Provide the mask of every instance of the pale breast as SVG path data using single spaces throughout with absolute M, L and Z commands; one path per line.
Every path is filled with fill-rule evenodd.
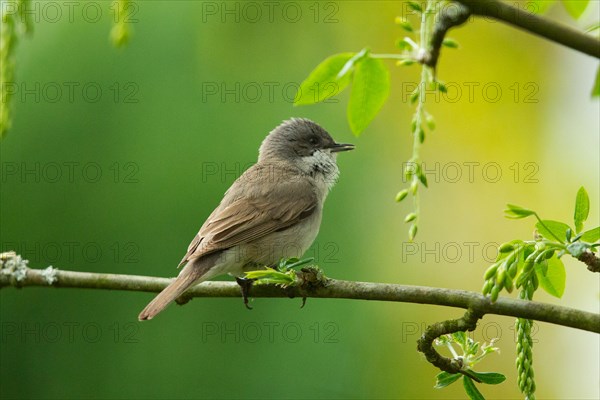
M 319 231 L 321 221 L 322 213 L 321 209 L 317 209 L 311 216 L 289 228 L 276 232 L 270 234 L 262 238 L 252 242 L 237 246 L 226 251 L 227 255 L 225 257 L 230 267 L 226 270 L 233 275 L 241 276 L 243 271 L 256 269 L 256 265 L 263 266 L 271 266 L 276 264 L 281 260 L 295 257 L 300 258 L 308 249 L 314 241 Z

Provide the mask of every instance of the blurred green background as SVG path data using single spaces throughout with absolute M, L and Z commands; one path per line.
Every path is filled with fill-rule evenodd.
M 341 179 L 328 198 L 320 234 L 308 254 L 333 278 L 481 290 L 482 274 L 494 254 L 494 245 L 515 238 L 530 239 L 534 222 L 504 220 L 502 210 L 507 202 L 534 208 L 546 218 L 571 221 L 576 190 L 584 184 L 593 203 L 587 227 L 599 224 L 598 102 L 589 97 L 598 61 L 495 22 L 476 20 L 452 32 L 462 49 L 443 51 L 438 73 L 449 87 L 448 96 L 428 98 L 428 109 L 437 119 L 437 130 L 427 138 L 422 153 L 428 169 L 430 188 L 422 193 L 422 218 L 416 243 L 408 244 L 404 216 L 411 206 L 394 202 L 395 193 L 404 186 L 401 169 L 411 153 L 410 121 L 413 109 L 406 98 L 418 78 L 418 68 L 391 67 L 392 93 L 381 113 L 360 138 L 352 137 L 345 118 L 347 91 L 326 104 L 294 108 L 292 102 L 295 88 L 322 59 L 335 53 L 369 47 L 377 53 L 395 52 L 394 41 L 406 34 L 393 22 L 396 15 L 407 15 L 406 3 L 398 1 L 288 2 L 236 2 L 158 1 L 136 2 L 134 36 L 126 49 L 116 49 L 107 40 L 113 17 L 110 2 L 74 2 L 72 19 L 64 2 L 37 2 L 39 18 L 33 37 L 18 43 L 14 126 L 1 144 L 1 251 L 15 250 L 30 260 L 30 267 L 170 277 L 197 230 L 233 181 L 255 159 L 261 139 L 281 121 L 293 116 L 310 117 L 324 126 L 339 141 L 356 143 L 357 150 L 339 157 Z M 416 340 L 425 324 L 462 315 L 460 310 L 422 305 L 310 299 L 302 310 L 298 299 L 256 299 L 248 312 L 239 299 L 195 299 L 184 307 L 173 306 L 150 323 L 138 323 L 136 317 L 152 296 L 148 294 L 71 289 L 9 288 L 1 291 L 0 396 L 4 398 L 372 398 L 429 399 L 465 398 L 460 384 L 440 391 L 433 388 L 436 371 L 416 350 Z M 535 334 L 535 363 L 539 399 L 599 397 L 598 335 L 540 323 Z M 485 316 L 474 336 L 478 341 L 499 337 L 500 355 L 489 356 L 479 369 L 506 373 L 506 383 L 481 389 L 488 398 L 519 399 L 514 370 L 515 344 L 512 317 Z M 535 299 L 598 312 L 599 280 L 581 264 L 567 260 L 567 290 L 561 301 L 538 291 Z M 573 24 L 559 8 L 549 15 Z M 62 17 L 56 19 L 49 3 L 58 5 Z

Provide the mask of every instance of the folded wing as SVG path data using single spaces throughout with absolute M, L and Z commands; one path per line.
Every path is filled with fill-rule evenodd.
M 317 210 L 318 200 L 312 185 L 304 179 L 289 179 L 292 175 L 288 172 L 279 175 L 288 179 L 280 179 L 267 185 L 262 182 L 253 182 L 251 190 L 245 193 L 239 190 L 245 186 L 234 183 L 231 190 L 226 194 L 220 206 L 211 214 L 190 245 L 187 253 L 181 261 L 180 266 L 185 264 L 191 260 L 197 258 L 244 243 L 251 242 L 272 233 L 289 227 L 307 218 Z M 254 176 L 259 171 L 254 170 Z M 262 179 L 273 177 L 269 175 Z M 244 179 L 245 173 L 240 179 Z

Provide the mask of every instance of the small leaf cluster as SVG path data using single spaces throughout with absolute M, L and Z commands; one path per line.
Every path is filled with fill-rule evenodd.
M 418 63 L 422 64 L 421 80 L 419 84 L 410 95 L 410 104 L 416 104 L 415 112 L 411 121 L 411 132 L 413 136 L 413 153 L 405 171 L 405 181 L 410 182 L 409 187 L 401 190 L 397 194 L 395 200 L 401 203 L 409 194 L 413 197 L 414 209 L 405 216 L 404 223 L 410 223 L 408 234 L 409 240 L 413 241 L 418 231 L 419 213 L 418 189 L 420 185 L 428 187 L 427 179 L 422 167 L 422 163 L 419 153 L 420 147 L 425 140 L 427 129 L 430 133 L 435 130 L 436 125 L 433 116 L 425 110 L 425 96 L 428 91 L 439 91 L 443 93 L 447 92 L 446 86 L 435 78 L 433 70 L 423 63 L 429 45 L 431 29 L 436 18 L 429 18 L 434 14 L 430 7 L 431 3 L 428 3 L 428 9 L 424 11 L 420 4 L 416 2 L 407 2 L 410 8 L 421 15 L 421 26 L 419 30 L 420 44 L 418 44 L 410 37 L 401 38 L 395 43 L 401 52 L 397 65 L 408 66 Z M 415 31 L 410 23 L 402 17 L 396 17 L 396 23 L 410 34 Z M 457 48 L 458 44 L 454 39 L 446 38 L 441 45 L 451 48 Z
M 526 399 L 533 400 L 534 398 L 534 394 L 536 389 L 535 378 L 533 367 L 533 339 L 532 334 L 533 320 L 518 318 L 515 323 L 515 327 L 517 334 L 517 344 L 516 348 L 517 352 L 516 364 L 517 370 L 517 383 L 521 392 L 526 395 Z
M 31 0 L 15 0 L 10 5 L 14 7 L 16 12 L 2 12 L 0 24 L 0 87 L 2 90 L 2 101 L 0 101 L 0 139 L 4 136 L 10 127 L 12 122 L 11 111 L 12 98 L 14 95 L 13 91 L 4 89 L 8 83 L 14 82 L 15 76 L 15 52 L 18 41 L 24 35 L 32 33 L 33 29 L 32 13 L 27 11 L 31 9 Z
M 372 58 L 370 51 L 366 48 L 357 53 L 341 53 L 329 57 L 318 65 L 301 84 L 294 100 L 294 105 L 305 105 L 321 102 L 341 92 L 351 84 L 352 88 L 347 109 L 347 118 L 352 132 L 357 136 L 361 134 L 372 121 L 381 109 L 389 94 L 390 84 L 389 72 L 380 58 Z
M 410 181 L 409 187 L 404 189 L 397 193 L 395 200 L 398 202 L 402 202 L 410 194 L 413 198 L 413 202 L 416 203 L 417 199 L 419 185 L 423 185 L 426 189 L 428 185 L 427 179 L 421 167 L 421 162 L 413 157 L 411 161 L 407 163 L 407 167 L 405 171 L 405 180 Z M 413 241 L 417 234 L 419 214 L 418 209 L 418 204 L 415 204 L 415 209 L 407 214 L 404 219 L 404 222 L 411 224 L 408 232 L 409 240 Z
M 419 2 L 409 1 L 408 6 L 421 16 L 421 26 L 415 30 L 410 21 L 402 17 L 396 17 L 395 23 L 409 33 L 418 33 L 420 45 L 411 36 L 400 39 L 395 43 L 401 52 L 390 54 L 373 54 L 367 47 L 357 53 L 349 52 L 332 55 L 320 63 L 301 84 L 294 100 L 294 105 L 306 105 L 322 102 L 342 92 L 347 87 L 352 87 L 347 109 L 347 119 L 352 132 L 357 136 L 363 132 L 379 112 L 387 99 L 390 91 L 390 82 L 389 71 L 381 60 L 386 59 L 395 60 L 397 65 L 404 66 L 422 64 L 421 82 L 410 96 L 411 104 L 418 103 L 411 124 L 411 131 L 413 135 L 413 153 L 409 162 L 416 167 L 406 171 L 407 179 L 410 183 L 409 188 L 404 189 L 397 194 L 396 201 L 401 201 L 411 193 L 415 209 L 406 215 L 405 222 L 410 224 L 409 237 L 411 241 L 415 238 L 418 228 L 419 211 L 418 188 L 421 184 L 427 188 L 427 179 L 421 168 L 421 160 L 419 154 L 420 145 L 424 142 L 427 128 L 432 132 L 435 128 L 435 119 L 424 110 L 425 91 L 434 91 L 447 92 L 446 86 L 435 79 L 433 70 L 425 64 L 431 34 L 435 21 L 435 1 L 429 1 L 425 11 Z M 441 45 L 450 48 L 457 48 L 458 44 L 454 39 L 446 38 Z
M 13 0 L 2 3 L 2 10 L 0 22 L 0 88 L 2 88 L 2 101 L 0 101 L 0 140 L 4 137 L 12 125 L 12 105 L 14 93 L 4 89 L 7 83 L 14 82 L 15 78 L 15 54 L 17 45 L 20 39 L 26 35 L 31 35 L 33 31 L 33 17 L 31 0 Z M 109 36 L 116 47 L 120 47 L 127 43 L 131 34 L 130 24 L 128 24 L 129 14 L 128 10 L 132 5 L 132 0 L 114 0 L 112 5 L 116 8 L 114 25 Z M 17 12 L 8 12 L 8 8 L 13 9 Z
M 297 280 L 295 268 L 311 263 L 315 259 L 311 258 L 301 260 L 297 258 L 290 258 L 288 259 L 282 259 L 274 268 L 268 267 L 258 270 L 245 272 L 246 278 L 255 280 L 255 284 L 273 284 L 285 287 L 296 284 Z
M 600 243 L 596 243 L 600 238 L 600 227 L 584 231 L 584 222 L 588 219 L 590 202 L 586 189 L 582 187 L 577 192 L 573 217 L 574 230 L 567 223 L 551 220 L 542 220 L 535 211 L 518 206 L 509 204 L 505 211 L 507 218 L 520 219 L 533 216 L 537 219 L 534 241 L 515 240 L 502 244 L 499 248 L 499 253 L 495 263 L 485 271 L 483 293 L 490 296 L 492 301 L 496 300 L 500 291 L 505 288 L 510 293 L 516 285 L 519 289 L 519 299 L 532 301 L 535 290 L 540 286 L 551 295 L 561 297 L 565 290 L 566 272 L 561 257 L 566 254 L 578 259 L 587 252 L 592 253 Z M 518 318 L 515 325 L 517 334 L 517 382 L 521 391 L 527 399 L 533 400 L 536 387 L 533 366 L 533 340 L 531 334 L 533 320 Z
M 436 383 L 435 388 L 441 389 L 457 381 L 462 377 L 463 381 L 463 386 L 470 399 L 476 400 L 485 399 L 476 386 L 474 380 L 486 384 L 498 384 L 504 382 L 506 378 L 503 374 L 492 372 L 476 372 L 472 368 L 489 354 L 494 353 L 500 350 L 494 346 L 495 338 L 489 344 L 476 342 L 472 339 L 464 332 L 456 332 L 454 333 L 442 336 L 436 340 L 436 346 L 446 346 L 455 358 L 462 361 L 464 373 L 451 373 L 443 371 L 436 376 Z M 460 356 L 453 345 L 457 345 L 462 352 Z
M 510 294 L 514 287 L 520 288 L 530 280 L 534 291 L 540 286 L 547 292 L 556 297 L 562 297 L 565 288 L 566 272 L 561 257 L 567 253 L 576 259 L 586 252 L 593 252 L 600 244 L 596 243 L 600 238 L 600 226 L 583 232 L 583 227 L 589 213 L 589 198 L 585 188 L 581 187 L 577 193 L 573 220 L 575 229 L 563 222 L 551 220 L 542 220 L 535 211 L 518 206 L 509 204 L 505 213 L 508 218 L 517 219 L 533 216 L 537 217 L 535 241 L 514 240 L 503 244 L 499 247 L 496 261 L 486 271 L 484 277 L 485 281 L 482 291 L 484 295 L 490 295 L 492 302 L 496 300 L 501 290 L 506 289 Z

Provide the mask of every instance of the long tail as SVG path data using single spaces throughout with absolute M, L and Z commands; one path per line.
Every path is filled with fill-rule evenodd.
M 141 312 L 138 317 L 139 321 L 149 320 L 165 309 L 168 305 L 184 293 L 189 288 L 196 283 L 210 278 L 207 273 L 212 265 L 207 265 L 207 260 L 201 260 L 200 263 L 191 262 L 187 264 L 176 279 L 172 282 L 149 303 Z

